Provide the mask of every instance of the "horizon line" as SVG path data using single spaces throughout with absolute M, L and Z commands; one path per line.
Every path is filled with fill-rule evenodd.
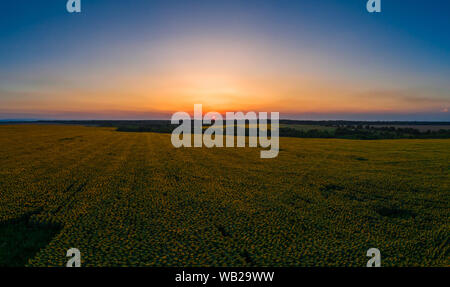
M 287 121 L 310 122 L 362 122 L 385 123 L 439 123 L 450 124 L 450 120 L 372 120 L 338 119 L 298 119 L 284 118 L 280 118 L 279 121 Z M 0 123 L 14 123 L 27 122 L 31 123 L 42 122 L 75 122 L 112 121 L 169 121 L 172 119 L 116 119 L 40 119 L 18 118 L 12 118 L 10 119 L 0 119 Z

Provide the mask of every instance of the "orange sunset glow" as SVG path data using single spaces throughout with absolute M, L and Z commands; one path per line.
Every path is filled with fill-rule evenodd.
M 423 114 L 440 119 L 448 117 L 449 98 L 448 69 L 443 63 L 441 54 L 426 50 L 426 38 L 421 41 L 409 39 L 401 30 L 384 31 L 381 23 L 372 23 L 371 18 L 354 19 L 355 23 L 366 20 L 365 30 L 336 27 L 337 23 L 317 22 L 284 14 L 268 16 L 263 8 L 254 8 L 255 15 L 241 18 L 234 24 L 228 23 L 225 11 L 215 10 L 207 12 L 198 7 L 196 11 L 168 10 L 152 20 L 153 24 L 144 24 L 148 19 L 123 19 L 122 24 L 128 29 L 121 30 L 107 10 L 95 12 L 96 18 L 85 15 L 68 37 L 62 36 L 57 41 L 45 34 L 45 29 L 40 27 L 23 31 L 6 42 L 12 45 L 28 33 L 41 36 L 40 41 L 12 52 L 11 57 L 27 60 L 12 62 L 5 58 L 2 67 L 8 71 L 0 80 L 0 117 L 128 119 L 167 118 L 176 111 L 192 112 L 193 104 L 202 104 L 205 111 L 279 111 L 282 117 L 305 118 L 313 114 L 326 118 L 345 118 L 353 114 L 366 115 L 406 115 Z M 68 17 L 52 19 L 62 32 L 77 20 Z M 329 24 L 339 31 L 341 39 L 327 31 Z M 288 17 L 282 21 L 269 21 L 265 17 Z M 193 15 L 200 12 L 210 16 L 202 20 Z M 364 33 L 368 31 L 377 36 L 373 39 Z M 389 46 L 393 38 L 397 41 L 397 46 Z M 34 52 L 26 51 L 33 46 Z

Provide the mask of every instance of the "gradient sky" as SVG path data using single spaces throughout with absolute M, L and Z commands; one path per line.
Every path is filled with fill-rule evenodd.
M 279 111 L 282 118 L 303 119 L 420 120 L 450 121 L 450 1 L 382 0 L 382 13 L 369 14 L 366 10 L 366 0 L 223 0 L 162 0 L 128 0 L 82 0 L 82 13 L 69 14 L 66 10 L 66 0 L 22 1 L 2 1 L 0 12 L 0 118 L 81 119 L 144 119 L 167 118 L 175 111 L 191 111 L 196 103 L 204 105 L 204 111 Z

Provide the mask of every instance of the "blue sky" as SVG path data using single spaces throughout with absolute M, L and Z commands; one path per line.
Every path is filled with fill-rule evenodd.
M 82 0 L 82 13 L 67 14 L 65 0 L 44 1 L 3 1 L 0 16 L 0 118 L 114 119 L 167 118 L 172 112 L 192 108 L 194 103 L 202 103 L 211 110 L 274 110 L 289 118 L 409 120 L 449 120 L 450 86 L 450 1 L 420 1 L 382 0 L 382 13 L 367 14 L 365 0 L 334 1 L 330 0 L 300 1 L 290 0 L 194 1 L 182 0 L 148 1 Z

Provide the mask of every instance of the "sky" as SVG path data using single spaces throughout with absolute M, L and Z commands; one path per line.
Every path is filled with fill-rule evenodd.
M 280 112 L 280 117 L 289 119 L 450 121 L 450 0 L 381 0 L 382 13 L 367 13 L 365 0 L 143 0 L 81 0 L 82 13 L 67 13 L 66 0 L 26 1 L 2 1 L 0 12 L 0 119 L 168 119 L 176 111 L 192 112 L 194 104 L 202 104 L 204 112 L 253 111 Z

